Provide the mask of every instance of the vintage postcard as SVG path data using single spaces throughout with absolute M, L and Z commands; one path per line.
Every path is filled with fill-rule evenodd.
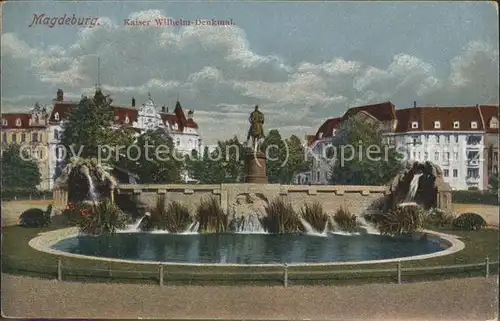
M 485 1 L 466 2 L 161 1 L 4 1 L 1 5 L 1 191 L 2 220 L 2 315 L 7 318 L 59 318 L 301 320 L 497 320 L 498 316 L 499 215 L 499 57 L 498 4 Z

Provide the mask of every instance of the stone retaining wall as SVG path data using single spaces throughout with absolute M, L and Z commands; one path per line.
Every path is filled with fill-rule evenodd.
M 295 209 L 299 210 L 305 203 L 317 201 L 321 203 L 327 213 L 332 214 L 342 206 L 347 207 L 353 214 L 361 215 L 375 202 L 383 198 L 390 190 L 385 186 L 330 186 L 326 185 L 316 186 L 267 184 L 228 184 L 206 185 L 120 185 L 116 191 L 121 194 L 134 194 L 138 197 L 139 201 L 149 207 L 154 207 L 159 196 L 165 195 L 167 202 L 174 201 L 180 202 L 188 207 L 193 214 L 202 199 L 213 197 L 218 200 L 223 210 L 233 210 L 238 215 L 244 215 L 251 212 L 260 211 L 274 198 L 281 197 L 290 201 Z

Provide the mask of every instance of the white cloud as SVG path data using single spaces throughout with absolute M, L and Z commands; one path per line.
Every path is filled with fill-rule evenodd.
M 355 61 L 342 57 L 333 57 L 322 62 L 303 61 L 292 66 L 279 56 L 256 52 L 248 41 L 244 30 L 236 26 L 211 27 L 193 26 L 174 28 L 124 26 L 122 22 L 101 17 L 99 27 L 81 29 L 73 44 L 65 47 L 31 46 L 13 33 L 2 34 L 2 58 L 7 58 L 12 65 L 3 67 L 6 85 L 2 102 L 14 106 L 32 106 L 36 100 L 49 103 L 58 87 L 63 88 L 67 97 L 78 99 L 82 93 L 90 95 L 97 78 L 97 55 L 101 61 L 101 80 L 104 90 L 110 93 L 118 104 L 128 104 L 134 95 L 139 105 L 149 91 L 158 105 L 174 105 L 177 92 L 184 107 L 195 109 L 195 117 L 208 143 L 238 134 L 242 138 L 246 133 L 249 114 L 257 103 L 266 116 L 266 129 L 280 128 L 284 137 L 294 133 L 303 138 L 305 133 L 314 133 L 325 118 L 342 115 L 348 106 L 391 100 L 403 104 L 418 100 L 426 104 L 448 104 L 489 103 L 498 101 L 498 50 L 481 42 L 471 42 L 457 57 L 450 61 L 450 73 L 444 77 L 436 72 L 436 67 L 409 53 L 400 53 L 386 66 L 372 66 L 368 61 Z M 144 19 L 169 18 L 163 11 L 150 10 L 130 14 L 129 19 Z M 19 82 L 24 84 L 22 89 L 18 89 Z

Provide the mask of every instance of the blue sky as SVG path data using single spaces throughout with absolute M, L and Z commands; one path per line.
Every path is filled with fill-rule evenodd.
M 483 2 L 426 3 L 396 2 L 209 2 L 12 2 L 3 5 L 2 56 L 2 110 L 27 110 L 37 102 L 48 106 L 58 88 L 62 88 L 68 98 L 76 99 L 91 92 L 96 80 L 97 55 L 101 56 L 101 77 L 104 90 L 110 93 L 118 104 L 128 105 L 133 95 L 139 103 L 145 100 L 149 91 L 158 105 L 173 105 L 178 92 L 183 106 L 195 109 L 195 117 L 208 143 L 235 135 L 243 137 L 246 131 L 248 114 L 257 103 L 267 117 L 266 129 L 277 128 L 286 136 L 294 133 L 302 137 L 308 133 L 313 133 L 326 118 L 339 116 L 350 106 L 391 100 L 399 108 L 411 106 L 415 100 L 421 105 L 463 105 L 481 103 L 498 103 L 498 13 L 493 3 Z M 161 17 L 176 19 L 234 19 L 235 26 L 143 27 L 124 26 L 123 20 L 134 17 L 145 20 Z M 35 13 L 53 17 L 74 14 L 78 17 L 99 17 L 101 25 L 92 29 L 73 26 L 30 26 Z

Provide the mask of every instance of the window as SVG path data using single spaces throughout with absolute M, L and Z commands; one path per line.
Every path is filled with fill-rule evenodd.
M 128 124 L 129 122 L 129 118 L 127 115 L 125 118 L 125 124 Z
M 489 123 L 490 128 L 498 128 L 498 119 L 495 117 L 493 117 L 490 121 L 490 125 Z
M 6 133 L 3 133 L 2 138 L 2 140 L 5 144 L 7 141 L 7 137 Z
M 21 135 L 21 141 L 23 144 L 26 140 L 26 135 L 27 134 L 23 133 Z
M 412 122 L 412 129 L 417 129 L 418 127 L 418 122 Z
M 8 124 L 8 123 L 6 119 L 2 119 L 2 124 L 3 126 L 7 126 Z
M 454 129 L 458 129 L 460 124 L 459 125 L 459 121 L 454 121 L 453 123 L 453 127 Z
M 467 139 L 467 144 L 470 145 L 476 145 L 481 143 L 481 136 L 468 136 Z
M 436 161 L 440 160 L 439 159 L 439 152 L 435 152 L 434 159 Z
M 444 169 L 444 177 L 449 177 L 449 170 L 448 169 Z
M 317 179 L 319 182 L 320 178 L 320 171 L 317 171 Z
M 477 129 L 477 123 L 478 122 L 474 121 L 472 122 L 471 123 L 471 128 L 473 129 Z
M 454 178 L 458 177 L 458 170 L 457 169 L 453 169 L 453 177 L 456 177 Z
M 449 161 L 450 153 L 449 152 L 445 152 L 444 156 L 444 160 Z
M 13 143 L 17 143 L 17 136 L 14 132 L 14 134 L 12 134 L 12 141 Z
M 419 136 L 415 135 L 414 135 L 411 137 L 413 145 L 419 144 L 420 143 L 419 140 Z
M 20 119 L 16 119 L 16 126 L 20 127 L 21 125 L 22 124 Z
M 440 129 L 440 121 L 435 121 L 434 124 L 434 128 L 436 129 Z
M 467 171 L 467 177 L 476 178 L 480 177 L 479 176 L 479 169 L 477 168 L 469 168 Z
M 494 152 L 493 155 L 493 159 L 496 163 L 498 160 L 498 152 Z
M 57 111 L 54 115 L 54 119 L 57 121 L 59 121 L 59 114 Z
M 38 134 L 36 133 L 32 133 L 32 137 L 31 141 L 34 142 L 38 142 Z
M 38 155 L 39 159 L 43 159 L 43 149 L 40 149 L 38 153 Z
M 56 155 L 56 160 L 60 160 L 59 157 L 59 153 L 60 155 L 59 151 L 59 147 L 56 147 L 55 151 Z
M 440 140 L 440 136 L 439 135 L 435 135 L 435 139 L 436 143 L 438 143 L 439 145 Z
M 455 143 L 458 143 L 458 135 L 454 135 L 455 141 Z
M 43 134 L 40 133 L 39 137 L 39 141 L 42 142 L 43 142 Z
M 414 150 L 413 155 L 413 159 L 416 159 L 416 153 Z

